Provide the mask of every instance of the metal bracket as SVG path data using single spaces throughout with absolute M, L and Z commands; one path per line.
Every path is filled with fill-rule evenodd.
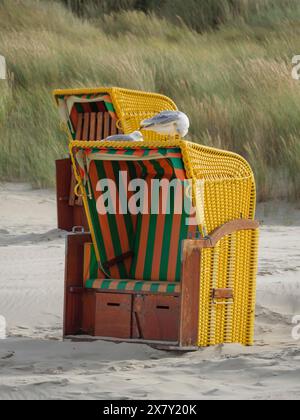
M 72 229 L 72 233 L 74 234 L 79 233 L 85 233 L 85 230 L 83 226 L 74 226 Z
M 212 296 L 212 300 L 214 305 L 224 305 L 222 306 L 232 305 L 234 304 L 234 300 L 233 289 L 231 288 L 224 289 L 226 288 L 222 289 L 213 289 Z M 224 301 L 219 301 L 219 300 L 223 300 Z

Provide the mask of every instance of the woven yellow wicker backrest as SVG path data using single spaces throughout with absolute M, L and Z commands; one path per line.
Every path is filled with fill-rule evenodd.
M 145 119 L 151 117 L 164 110 L 177 110 L 175 103 L 167 97 L 159 94 L 117 88 L 113 88 L 111 94 L 116 110 L 118 116 L 124 133 L 130 133 L 140 128 L 140 122 Z M 167 138 L 155 133 L 147 132 L 143 132 L 144 136 L 146 140 L 162 140 Z

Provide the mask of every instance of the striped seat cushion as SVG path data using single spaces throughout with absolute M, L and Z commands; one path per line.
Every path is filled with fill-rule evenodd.
M 98 279 L 90 279 L 85 282 L 85 287 L 89 289 L 95 289 L 104 291 L 106 290 L 123 292 L 121 291 L 139 292 L 162 293 L 169 294 L 180 293 L 181 288 L 179 283 L 171 282 L 156 282 L 144 281 L 132 280 Z
M 84 243 L 84 267 L 83 274 L 85 287 L 91 289 L 125 291 L 141 292 L 162 293 L 180 293 L 180 283 L 155 282 L 132 280 L 120 280 L 104 279 L 104 274 L 99 270 L 94 248 L 93 243 Z

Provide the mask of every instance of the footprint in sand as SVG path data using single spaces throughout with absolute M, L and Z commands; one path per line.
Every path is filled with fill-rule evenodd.
M 15 354 L 15 352 L 11 351 L 13 352 L 9 352 L 5 355 L 0 357 L 1 360 L 6 360 L 12 358 Z

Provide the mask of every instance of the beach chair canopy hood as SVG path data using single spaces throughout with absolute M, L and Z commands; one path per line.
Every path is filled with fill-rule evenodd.
M 177 108 L 173 101 L 163 95 L 155 94 L 149 94 L 145 96 L 142 92 L 116 88 L 97 88 L 93 89 L 58 90 L 54 91 L 54 97 L 59 109 L 59 114 L 64 127 L 68 134 L 70 140 L 101 140 L 112 134 L 119 132 L 129 134 L 140 128 L 140 122 L 145 119 L 153 117 L 156 114 L 164 110 L 176 110 Z M 144 132 L 145 139 L 153 140 L 162 139 L 162 136 L 149 132 Z

